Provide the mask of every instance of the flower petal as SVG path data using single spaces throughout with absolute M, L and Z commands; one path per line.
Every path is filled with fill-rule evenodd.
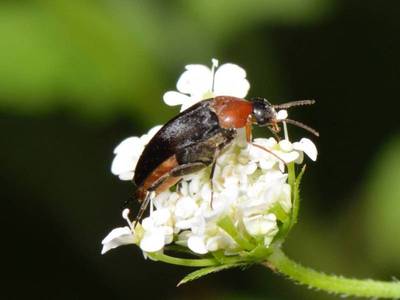
M 267 215 L 258 215 L 250 217 L 247 217 L 243 219 L 244 224 L 248 233 L 253 236 L 258 236 L 265 235 L 276 229 L 277 225 L 276 220 L 276 216 L 273 214 L 269 214 Z
M 242 98 L 246 96 L 250 87 L 250 85 L 246 78 L 246 73 L 244 69 L 234 64 L 228 63 L 220 66 L 217 70 L 215 74 L 214 85 L 214 95 L 223 95 L 234 96 Z
M 299 153 L 296 151 L 293 151 L 289 152 L 280 152 L 276 153 L 278 157 L 287 163 L 293 162 L 294 161 L 299 157 Z
M 200 254 L 206 254 L 208 251 L 206 244 L 204 240 L 204 237 L 198 236 L 190 236 L 188 240 L 188 248 L 194 252 Z
M 121 180 L 132 180 L 134 175 L 134 171 L 136 167 L 138 161 L 146 145 L 150 140 L 159 130 L 163 126 L 159 125 L 153 127 L 148 133 L 143 135 L 139 138 L 140 137 L 130 137 L 122 141 L 114 150 L 114 152 L 116 155 L 113 160 L 111 167 L 111 172 L 116 175 L 118 175 Z
M 120 180 L 128 181 L 133 180 L 134 176 L 134 172 L 133 171 L 129 171 L 129 172 L 120 173 L 118 176 Z
M 140 155 L 143 151 L 144 147 L 143 143 L 140 138 L 136 137 L 129 137 L 121 142 L 114 150 L 114 152 L 116 155 L 112 162 L 111 168 L 111 172 L 116 175 L 120 175 L 126 173 L 133 172 L 135 168 Z M 124 178 L 127 176 L 121 176 Z
M 292 143 L 291 143 L 286 139 L 284 139 L 280 141 L 279 144 L 280 149 L 285 152 L 289 152 L 293 150 L 293 147 Z
M 139 155 L 135 155 L 117 154 L 113 160 L 112 163 L 111 167 L 111 171 L 114 175 L 118 175 L 123 178 L 127 176 L 122 175 L 124 174 L 128 174 L 129 175 L 134 172 L 137 162 L 139 158 Z
M 132 151 L 136 151 L 137 153 L 137 150 L 136 150 L 138 146 L 141 146 L 141 142 L 139 137 L 129 137 L 120 142 L 114 150 L 114 154 L 128 154 L 132 152 Z
M 197 97 L 189 98 L 189 100 L 182 104 L 180 111 L 181 112 L 187 109 L 193 105 L 197 103 L 201 100 L 205 99 L 204 97 L 201 96 Z
M 151 217 L 153 220 L 155 226 L 160 226 L 168 224 L 169 221 L 171 217 L 171 214 L 168 208 L 164 208 L 162 209 L 157 210 L 153 212 L 152 211 Z
M 146 232 L 140 242 L 140 248 L 145 252 L 156 252 L 160 250 L 164 247 L 165 242 L 165 238 L 164 234 L 160 231 L 153 231 L 149 232 Z
M 183 197 L 177 201 L 175 209 L 175 216 L 181 219 L 187 219 L 193 216 L 197 208 L 198 208 L 196 204 L 194 199 L 190 197 Z
M 113 229 L 103 240 L 102 243 L 103 247 L 101 253 L 102 254 L 104 254 L 110 250 L 120 246 L 122 245 L 133 244 L 135 243 L 135 239 L 133 234 L 130 228 L 126 226 L 125 227 L 121 227 Z
M 183 104 L 188 101 L 190 101 L 190 97 L 181 93 L 174 91 L 168 91 L 163 95 L 163 99 L 166 104 L 170 106 L 182 105 Z
M 316 161 L 318 153 L 317 149 L 315 145 L 311 140 L 306 138 L 302 138 L 300 141 L 300 142 L 293 143 L 294 150 L 295 149 L 301 151 L 303 151 L 311 160 Z
M 182 93 L 189 94 L 193 97 L 199 97 L 212 88 L 212 74 L 210 69 L 206 66 L 198 64 L 194 64 L 192 65 L 186 65 L 186 70 L 180 77 L 177 83 L 177 89 Z

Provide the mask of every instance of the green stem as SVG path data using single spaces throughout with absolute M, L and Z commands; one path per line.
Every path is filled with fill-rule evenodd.
M 217 259 L 213 258 L 203 258 L 195 259 L 181 258 L 175 257 L 159 252 L 152 253 L 146 253 L 152 260 L 165 262 L 165 263 L 183 266 L 192 267 L 202 267 L 221 266 L 221 262 Z M 231 256 L 233 257 L 224 257 L 222 264 L 226 265 L 243 264 L 249 261 L 253 261 L 254 260 L 253 256 L 259 253 L 251 253 L 254 255 L 250 257 Z
M 162 253 L 158 253 L 157 252 L 153 253 L 147 253 L 148 256 L 152 259 L 157 261 L 161 261 L 167 263 L 177 265 L 193 267 L 206 267 L 218 265 L 220 263 L 215 259 L 191 259 L 179 258 L 173 257 Z
M 400 298 L 400 282 L 391 282 L 377 281 L 369 279 L 362 280 L 345 278 L 340 276 L 328 275 L 300 265 L 288 258 L 278 247 L 263 265 L 277 271 L 295 281 L 313 288 L 323 290 L 332 293 L 350 296 L 384 298 Z
M 290 228 L 291 228 L 296 220 L 293 218 L 297 218 L 299 207 L 298 208 L 299 203 L 297 195 L 296 186 L 296 180 L 295 167 L 294 163 L 289 163 L 288 166 L 288 184 L 290 185 L 291 189 L 292 208 L 292 212 Z

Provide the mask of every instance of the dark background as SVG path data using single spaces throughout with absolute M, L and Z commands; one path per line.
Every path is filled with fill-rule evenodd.
M 287 254 L 306 265 L 331 273 L 388 280 L 400 275 L 400 125 L 399 118 L 400 22 L 398 1 L 271 0 L 267 1 L 155 1 L 83 1 L 37 1 L 4 1 L 0 3 L 0 38 L 1 218 L 2 228 L 1 299 L 158 299 L 338 299 L 336 297 L 295 285 L 285 279 L 257 266 L 244 271 L 234 270 L 218 273 L 178 288 L 174 286 L 190 269 L 145 260 L 137 247 L 121 247 L 101 257 L 101 241 L 112 228 L 125 225 L 120 215 L 120 206 L 133 194 L 131 183 L 120 181 L 110 173 L 113 148 L 125 137 L 144 134 L 150 126 L 168 121 L 178 110 L 162 104 L 162 93 L 175 89 L 175 82 L 186 64 L 197 63 L 209 65 L 212 58 L 235 63 L 246 69 L 251 86 L 249 96 L 265 96 L 274 103 L 307 98 L 317 99 L 318 103 L 312 108 L 293 110 L 291 116 L 313 126 L 322 133 L 316 142 L 320 155 L 317 163 L 309 163 L 303 185 L 300 221 L 285 245 Z M 291 135 L 301 138 L 305 132 L 293 129 Z

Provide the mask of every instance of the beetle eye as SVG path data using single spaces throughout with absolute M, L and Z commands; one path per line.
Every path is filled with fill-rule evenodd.
M 265 124 L 266 120 L 262 109 L 254 109 L 254 113 L 253 111 L 257 124 L 261 125 Z

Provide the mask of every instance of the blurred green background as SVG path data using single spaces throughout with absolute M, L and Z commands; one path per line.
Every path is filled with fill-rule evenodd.
M 2 262 L 1 299 L 206 299 L 339 299 L 333 296 L 295 285 L 269 271 L 256 266 L 245 271 L 235 270 L 215 274 L 179 288 L 174 287 L 189 269 L 144 260 L 137 247 L 121 247 L 101 257 L 101 239 L 113 228 L 124 224 L 120 214 L 121 204 L 133 194 L 133 184 L 120 181 L 110 173 L 113 148 L 125 137 L 144 134 L 149 127 L 166 121 L 178 112 L 162 103 L 162 93 L 175 89 L 176 80 L 187 63 L 209 64 L 211 58 L 239 64 L 246 69 L 252 86 L 249 96 L 263 96 L 275 103 L 306 98 L 318 99 L 318 103 L 312 108 L 293 110 L 291 116 L 313 126 L 322 133 L 316 141 L 320 152 L 318 163 L 309 163 L 303 186 L 300 222 L 285 245 L 288 255 L 304 264 L 329 273 L 389 280 L 394 276 L 400 277 L 400 126 L 399 118 L 400 36 L 399 6 L 397 1 L 271 0 L 264 1 L 214 0 L 184 1 L 74 0 L 0 1 L 0 76 L 1 180 Z M 303 137 L 305 132 L 294 129 L 291 136 Z

